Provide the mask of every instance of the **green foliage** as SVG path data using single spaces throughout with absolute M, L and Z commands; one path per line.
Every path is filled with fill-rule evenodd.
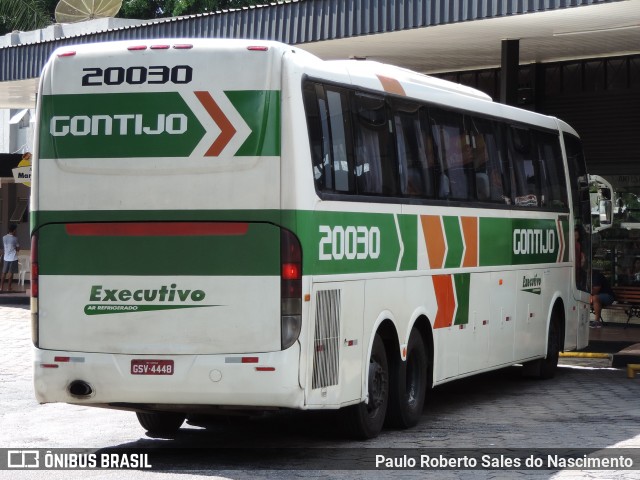
M 140 19 L 148 19 L 196 14 L 265 3 L 267 1 L 255 0 L 123 0 L 123 4 L 118 16 L 123 18 Z M 15 30 L 28 31 L 43 28 L 55 22 L 55 8 L 59 0 L 0 0 L 0 36 Z
M 162 16 L 162 7 L 168 2 L 165 0 L 124 0 L 120 11 L 118 15 L 120 17 L 126 18 L 149 19 L 160 17 Z
M 223 9 L 236 8 L 263 3 L 258 0 L 124 0 L 119 16 L 125 18 L 147 19 L 178 16 L 218 11 Z
M 51 0 L 0 0 L 0 36 L 15 30 L 28 31 L 46 27 L 53 22 L 53 14 L 55 7 L 55 3 Z M 50 3 L 53 3 L 53 9 L 51 9 Z

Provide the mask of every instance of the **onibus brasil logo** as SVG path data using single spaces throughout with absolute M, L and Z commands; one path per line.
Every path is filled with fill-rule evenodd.
M 206 296 L 204 290 L 179 289 L 176 283 L 169 286 L 163 285 L 159 288 L 130 290 L 131 289 L 106 288 L 102 285 L 92 285 L 89 297 L 90 302 L 98 302 L 87 304 L 84 308 L 85 315 L 95 315 L 153 311 L 207 307 L 211 307 L 216 305 L 202 304 Z

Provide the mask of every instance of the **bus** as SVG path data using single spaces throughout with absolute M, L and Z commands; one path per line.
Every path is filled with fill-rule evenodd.
M 32 329 L 35 348 L 34 385 L 37 400 L 135 411 L 141 426 L 153 433 L 174 434 L 188 417 L 284 409 L 333 410 L 354 438 L 374 438 L 385 425 L 407 429 L 420 421 L 430 388 L 452 380 L 513 365 L 522 365 L 523 374 L 552 378 L 561 351 L 583 348 L 588 342 L 591 213 L 588 177 L 579 137 L 569 125 L 557 119 L 494 102 L 480 91 L 397 67 L 366 60 L 323 61 L 301 49 L 272 41 L 201 39 L 128 40 L 57 48 L 42 71 L 39 90 L 31 204 L 32 260 Z

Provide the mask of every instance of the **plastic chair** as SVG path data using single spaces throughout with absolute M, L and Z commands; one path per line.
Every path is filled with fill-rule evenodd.
M 18 285 L 24 285 L 25 280 L 27 273 L 30 273 L 30 257 L 19 257 L 19 262 Z

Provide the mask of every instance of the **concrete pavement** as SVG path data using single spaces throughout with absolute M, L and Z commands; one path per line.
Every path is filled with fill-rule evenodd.
M 628 380 L 625 369 L 612 369 L 608 358 L 562 358 L 556 379 L 540 381 L 522 378 L 516 367 L 461 380 L 437 388 L 430 394 L 421 422 L 409 431 L 386 430 L 377 438 L 367 442 L 347 442 L 335 433 L 326 417 L 302 412 L 292 412 L 247 422 L 214 424 L 205 430 L 188 424 L 176 439 L 170 441 L 147 437 L 132 413 L 59 404 L 38 405 L 33 396 L 31 366 L 30 313 L 26 307 L 0 306 L 0 447 L 41 448 L 81 447 L 104 448 L 119 446 L 137 448 L 161 448 L 167 445 L 182 449 L 235 447 L 248 448 L 278 447 L 343 448 L 392 448 L 396 451 L 441 448 L 509 449 L 586 448 L 597 450 L 616 447 L 640 448 L 640 377 Z M 205 457 L 197 459 L 203 476 L 210 477 L 214 472 L 233 479 L 266 478 L 406 478 L 424 478 L 427 473 L 418 471 L 304 471 L 303 459 L 295 469 L 275 472 L 253 466 L 247 470 L 219 471 Z M 467 478 L 475 480 L 487 478 L 564 479 L 590 478 L 597 479 L 636 479 L 639 471 L 497 471 L 428 472 L 429 478 Z M 169 478 L 164 472 L 121 472 L 111 475 L 106 472 L 40 472 L 19 478 L 85 478 Z M 17 478 L 17 472 L 0 472 L 0 478 Z M 200 474 L 184 472 L 189 479 Z

